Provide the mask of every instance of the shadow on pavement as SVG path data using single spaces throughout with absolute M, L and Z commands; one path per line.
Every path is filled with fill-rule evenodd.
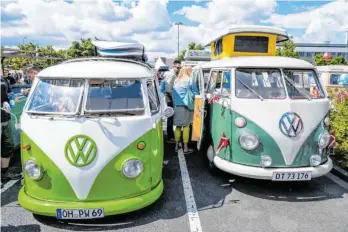
M 274 201 L 300 202 L 311 201 L 320 201 L 338 198 L 343 198 L 343 196 L 347 191 L 337 185 L 326 177 L 322 177 L 303 182 L 277 182 L 265 180 L 260 180 L 247 178 L 236 176 L 220 171 L 217 175 L 213 175 L 209 170 L 207 161 L 204 150 L 199 152 L 197 150 L 194 154 L 185 155 L 194 194 L 199 211 L 220 207 L 226 204 L 237 204 L 241 199 L 230 199 L 226 202 L 226 196 L 236 191 L 240 192 L 244 194 L 258 198 L 266 199 Z
M 1 231 L 4 232 L 14 232 L 12 231 L 21 232 L 41 232 L 40 226 L 38 225 L 28 225 L 18 226 L 14 226 L 8 225 L 10 226 L 1 226 Z

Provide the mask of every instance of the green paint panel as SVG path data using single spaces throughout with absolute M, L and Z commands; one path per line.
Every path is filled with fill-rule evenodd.
M 29 151 L 21 149 L 22 154 L 22 161 L 23 167 L 25 162 L 29 159 L 33 159 L 39 164 L 43 167 L 44 171 L 43 178 L 37 181 L 33 180 L 27 176 L 24 171 L 24 188 L 27 194 L 38 199 L 46 200 L 69 201 L 76 201 L 78 200 L 72 188 L 62 172 L 42 150 L 23 132 L 21 134 L 21 144 L 30 143 L 31 148 Z M 64 158 L 64 154 L 62 154 L 62 158 Z
M 152 129 L 136 140 L 125 149 L 112 160 L 109 163 L 101 172 L 96 179 L 92 187 L 86 200 L 89 201 L 108 200 L 133 197 L 144 193 L 151 190 L 152 187 L 160 182 L 162 175 L 163 151 L 163 133 L 160 133 L 160 137 L 157 137 L 162 126 L 159 124 L 156 129 Z M 142 161 L 144 165 L 144 171 L 139 177 L 132 179 L 125 177 L 122 172 L 122 167 L 125 162 L 130 159 L 134 159 L 134 158 Z M 136 145 L 140 142 L 145 142 L 146 146 L 143 150 L 139 150 Z
M 271 156 L 273 162 L 272 167 L 301 167 L 310 166 L 309 157 L 314 154 L 318 154 L 317 143 L 319 135 L 324 131 L 320 123 L 317 128 L 308 138 L 298 153 L 292 165 L 287 165 L 277 144 L 272 137 L 255 123 L 223 106 L 220 104 L 214 103 L 210 105 L 212 110 L 210 111 L 211 119 L 211 132 L 215 150 L 216 151 L 223 132 L 230 141 L 231 146 L 223 149 L 217 155 L 219 157 L 232 162 L 252 166 L 260 166 L 260 157 L 263 155 Z M 260 145 L 255 151 L 247 151 L 241 148 L 238 142 L 238 136 L 244 132 L 251 132 L 256 134 L 261 141 Z M 246 120 L 247 124 L 245 128 L 239 128 L 235 126 L 234 122 L 237 117 L 242 117 Z M 322 154 L 323 160 L 326 160 L 326 152 Z
M 83 209 L 104 208 L 104 215 L 106 216 L 125 213 L 140 209 L 145 207 L 151 204 L 157 200 L 161 195 L 163 191 L 163 182 L 161 181 L 157 186 L 149 192 L 145 194 L 131 198 L 127 199 L 122 199 L 107 201 L 83 202 L 66 202 L 44 201 L 31 197 L 27 195 L 23 188 L 20 190 L 18 200 L 19 204 L 24 208 L 33 212 L 37 214 L 48 216 L 56 217 L 56 210 L 60 208 L 61 209 Z

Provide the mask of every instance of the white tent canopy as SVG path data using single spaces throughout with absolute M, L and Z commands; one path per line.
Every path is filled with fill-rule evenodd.
M 155 64 L 155 68 L 156 70 L 163 69 L 169 69 L 169 68 L 163 61 L 160 57 L 159 57 L 156 62 Z

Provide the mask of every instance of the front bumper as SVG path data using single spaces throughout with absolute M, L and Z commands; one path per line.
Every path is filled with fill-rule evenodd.
M 161 195 L 163 191 L 163 181 L 161 180 L 159 184 L 153 189 L 149 192 L 138 196 L 127 199 L 112 200 L 106 201 L 82 202 L 60 202 L 40 200 L 32 197 L 26 194 L 23 186 L 19 193 L 18 200 L 19 204 L 24 208 L 36 214 L 56 217 L 56 210 L 60 208 L 61 209 L 83 209 L 100 208 L 104 208 L 104 216 L 120 214 L 138 210 L 154 203 Z
M 330 172 L 333 166 L 332 160 L 328 157 L 327 162 L 321 165 L 314 167 L 289 168 L 265 168 L 248 166 L 234 163 L 230 162 L 219 157 L 215 155 L 214 159 L 214 163 L 216 167 L 226 172 L 236 175 L 250 178 L 271 180 L 274 172 L 305 172 L 312 171 L 312 178 L 319 177 L 325 175 Z

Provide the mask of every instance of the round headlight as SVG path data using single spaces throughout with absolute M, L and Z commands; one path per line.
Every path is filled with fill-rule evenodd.
M 321 160 L 322 160 L 320 155 L 312 155 L 310 158 L 310 162 L 311 166 L 317 166 L 321 164 Z
M 42 176 L 42 172 L 39 165 L 33 160 L 28 160 L 24 165 L 24 169 L 26 174 L 32 179 L 37 180 L 41 178 Z
M 128 160 L 123 166 L 122 171 L 125 176 L 129 178 L 135 178 L 139 176 L 142 173 L 143 169 L 143 164 L 140 160 L 132 159 L 133 160 Z
M 325 117 L 324 121 L 324 125 L 327 127 L 328 127 L 330 122 L 330 118 L 328 117 L 329 116 Z
M 319 148 L 323 149 L 323 148 L 327 147 L 330 141 L 331 137 L 330 133 L 326 132 L 322 133 L 319 137 L 318 144 Z
M 259 145 L 260 142 L 258 137 L 255 135 L 247 132 L 243 132 L 239 137 L 239 143 L 243 149 L 248 150 L 252 150 L 256 149 Z
M 265 155 L 261 156 L 260 166 L 261 165 L 263 167 L 270 167 L 272 164 L 272 158 L 270 156 Z

